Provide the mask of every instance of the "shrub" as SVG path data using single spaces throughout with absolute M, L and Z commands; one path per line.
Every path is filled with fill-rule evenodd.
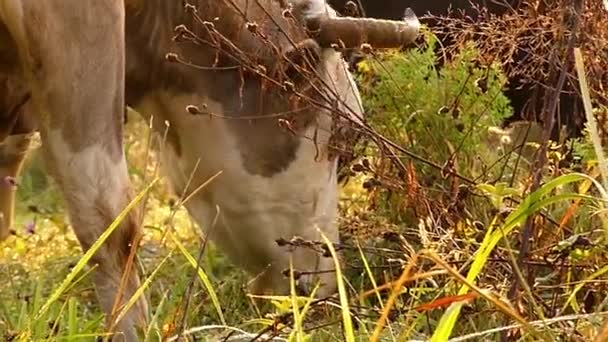
M 468 178 L 490 179 L 497 176 L 500 170 L 487 168 L 499 157 L 496 152 L 496 146 L 488 143 L 488 128 L 500 125 L 512 112 L 508 100 L 502 92 L 506 79 L 497 64 L 486 66 L 477 63 L 479 54 L 473 43 L 468 44 L 456 55 L 443 65 L 438 68 L 437 38 L 426 32 L 426 46 L 405 52 L 393 51 L 367 58 L 358 65 L 358 77 L 369 123 L 377 132 L 382 132 L 383 136 L 415 155 L 435 164 L 435 168 L 415 158 L 399 155 L 401 162 L 405 165 L 412 164 L 408 175 L 392 166 L 393 162 L 386 158 L 380 158 L 378 151 L 369 150 L 364 153 L 370 155 L 374 161 L 374 180 L 391 183 L 393 189 L 408 192 L 410 197 L 423 201 L 427 194 L 412 194 L 414 183 L 420 184 L 427 193 L 433 193 L 432 200 L 442 200 L 453 185 L 436 166 L 444 166 Z M 403 208 L 417 204 L 404 204 L 403 199 L 409 196 L 400 194 L 391 199 L 391 191 L 386 191 L 390 184 L 375 194 L 377 209 L 387 209 L 387 213 L 402 214 L 395 204 Z

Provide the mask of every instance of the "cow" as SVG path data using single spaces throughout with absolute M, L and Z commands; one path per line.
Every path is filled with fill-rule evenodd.
M 283 276 L 291 261 L 295 269 L 311 274 L 298 279 L 298 286 L 304 291 L 319 283 L 318 297 L 335 292 L 334 261 L 310 249 L 295 249 L 288 252 L 275 241 L 297 237 L 304 240 L 339 242 L 336 224 L 338 189 L 336 179 L 337 155 L 331 150 L 332 129 L 341 122 L 362 122 L 363 109 L 356 85 L 339 51 L 367 44 L 376 47 L 400 46 L 414 40 L 419 28 L 416 18 L 395 22 L 341 18 L 322 0 L 201 0 L 181 1 L 151 0 L 44 0 L 0 0 L 0 132 L 6 153 L 0 153 L 0 175 L 9 180 L 17 177 L 34 132 L 39 132 L 46 165 L 66 201 L 70 222 L 83 250 L 88 250 L 133 198 L 122 141 L 124 112 L 127 104 L 152 122 L 153 132 L 167 138 L 160 151 L 163 168 L 175 192 L 190 197 L 185 207 L 207 234 L 235 263 L 253 275 L 251 290 L 255 293 L 288 293 L 290 281 Z M 97 266 L 93 278 L 101 308 L 106 314 L 108 326 L 116 327 L 115 340 L 137 341 L 137 329 L 144 327 L 148 319 L 148 303 L 142 296 L 120 321 L 113 320 L 114 308 L 124 304 L 141 284 L 136 272 L 127 267 L 140 235 L 140 208 L 130 211 L 90 261 Z M 0 237 L 5 238 L 12 223 L 14 188 L 0 190 Z M 203 189 L 198 187 L 213 178 Z

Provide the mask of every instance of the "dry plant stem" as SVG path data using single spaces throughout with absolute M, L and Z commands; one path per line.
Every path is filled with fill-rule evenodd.
M 230 341 L 234 340 L 239 341 L 251 341 L 256 335 L 239 328 L 225 325 L 207 325 L 205 326 L 194 327 L 185 331 L 181 337 L 175 335 L 163 341 L 165 342 L 184 341 L 199 341 L 194 334 L 203 332 L 207 332 L 211 330 L 219 330 L 230 331 L 230 334 L 220 341 Z M 265 338 L 271 338 L 266 341 L 275 341 L 269 336 L 262 336 Z M 274 339 L 277 341 L 288 341 L 285 339 Z M 195 336 L 189 339 L 185 337 L 191 335 Z M 232 334 L 237 334 L 241 334 L 235 336 Z
M 112 311 L 111 315 L 113 323 L 110 328 L 110 332 L 113 332 L 116 324 L 116 318 L 119 313 L 119 309 L 118 305 L 122 299 L 130 272 L 137 272 L 137 270 L 133 270 L 133 265 L 135 262 L 137 255 L 137 250 L 143 238 L 143 232 L 141 228 L 136 231 L 135 236 L 131 242 L 131 247 L 129 251 L 129 256 L 120 283 Z M 149 193 L 146 193 L 142 203 L 139 208 L 139 214 L 137 218 L 137 226 L 142 228 L 146 210 L 146 205 L 149 198 Z M 150 129 L 148 132 L 148 139 L 146 147 L 146 152 L 145 165 L 147 165 L 152 145 L 152 132 L 151 128 L 153 117 L 151 117 L 149 125 Z M 154 165 L 153 176 L 157 178 L 160 168 L 160 160 Z M 162 141 L 163 145 L 166 140 L 169 126 L 166 126 Z M 146 180 L 146 174 L 144 171 L 144 180 Z
M 153 130 L 153 124 L 154 116 L 151 116 L 148 125 L 148 131 L 146 137 L 146 146 L 144 162 L 144 172 L 143 183 L 149 181 L 149 179 L 146 167 L 151 157 L 152 148 Z M 142 203 L 141 208 L 139 214 L 138 223 L 140 226 L 143 224 L 146 211 L 147 211 L 147 205 L 150 194 L 148 192 Z M 159 177 L 161 160 L 156 160 L 158 161 L 154 164 L 154 168 L 152 172 L 152 179 Z M 163 137 L 163 146 L 164 144 L 168 133 L 169 127 L 167 124 L 165 130 Z
M 547 326 L 554 323 L 590 319 L 588 318 L 603 316 L 608 316 L 608 312 L 596 312 L 598 313 L 582 314 L 577 314 L 562 316 L 544 320 L 540 320 L 529 322 L 530 325 L 535 326 Z M 450 339 L 448 342 L 460 342 L 472 340 L 475 341 L 487 340 L 482 338 L 491 334 L 510 330 L 520 328 L 522 324 L 513 324 L 507 326 L 499 327 L 478 332 Z M 608 331 L 604 330 L 605 335 L 603 335 L 603 339 L 598 339 L 600 335 L 595 340 L 595 342 L 608 342 Z
M 496 306 L 499 310 L 517 321 L 532 334 L 538 337 L 546 337 L 539 332 L 514 310 L 514 308 L 507 303 L 485 291 L 469 281 L 455 269 L 450 266 L 434 252 L 430 250 L 425 250 L 420 253 L 437 264 L 439 266 L 445 269 L 451 275 L 457 279 L 461 283 L 465 285 L 474 292 L 476 293 Z M 542 340 L 547 340 L 543 338 Z
M 119 301 L 122 297 L 123 293 L 129 273 L 134 271 L 132 267 L 136 257 L 137 249 L 144 235 L 141 228 L 137 230 L 136 235 L 132 242 L 130 252 L 125 269 L 114 305 L 112 312 L 113 321 L 115 319 L 115 315 L 118 314 L 118 306 Z M 139 217 L 137 219 L 137 225 L 142 228 L 146 209 L 146 205 L 150 195 L 146 193 L 143 201 L 140 207 Z M 146 166 L 148 160 L 151 147 L 151 127 L 149 133 L 149 138 L 146 153 Z M 160 165 L 160 161 L 156 162 L 153 172 L 154 177 L 158 176 L 158 173 Z M 167 125 L 163 138 L 163 145 L 166 140 L 166 138 L 169 127 Z M 150 125 L 152 125 L 153 116 L 151 117 Z M 145 172 L 143 176 L 146 176 Z
M 537 315 L 542 319 L 546 318 L 542 309 L 539 305 L 535 300 L 534 294 L 530 286 L 527 281 L 526 281 L 521 269 L 517 263 L 514 253 L 508 238 L 507 238 L 503 231 L 502 236 L 504 241 L 506 245 L 507 252 L 510 260 L 513 266 L 515 272 L 514 276 L 516 276 L 518 280 L 521 284 L 525 293 L 528 297 L 528 299 Z M 500 230 L 503 227 L 499 227 Z M 555 336 L 551 337 L 555 339 Z
M 608 166 L 602 148 L 602 144 L 599 136 L 598 135 L 599 130 L 598 129 L 596 120 L 593 113 L 589 91 L 585 73 L 585 69 L 583 57 L 579 47 L 574 49 L 575 62 L 577 73 L 579 80 L 587 122 L 593 144 L 599 163 L 604 188 L 608 189 Z
M 547 160 L 547 156 L 548 144 L 555 121 L 555 115 L 561 90 L 563 88 L 567 74 L 566 63 L 563 63 L 556 88 L 554 90 L 549 102 L 545 107 L 545 125 L 543 135 L 543 143 L 536 160 L 536 167 L 534 168 L 533 183 L 530 189 L 530 193 L 536 191 L 540 186 L 542 178 L 542 171 L 544 170 Z M 533 222 L 536 215 L 531 215 L 527 220 L 521 234 L 521 245 L 516 267 L 522 269 L 527 276 L 529 283 L 532 273 L 523 261 L 527 259 L 530 247 L 530 240 L 533 235 Z M 565 8 L 566 11 L 574 6 L 574 13 L 571 25 L 569 28 L 569 35 L 564 57 L 561 59 L 565 62 L 571 55 L 576 39 L 583 2 L 585 0 L 574 0 L 573 6 Z M 519 282 L 518 278 L 515 274 L 512 279 L 512 286 L 509 292 L 509 299 L 514 301 L 519 289 Z M 557 61 L 555 55 L 552 65 L 555 66 Z M 503 333 L 503 340 L 507 337 Z
M 391 289 L 395 289 L 398 280 L 396 281 L 392 281 L 379 286 L 375 289 L 369 290 L 359 295 L 359 301 L 363 301 L 368 297 L 377 293 L 377 292 Z M 402 287 L 406 283 L 418 280 L 430 278 L 437 275 L 443 275 L 448 273 L 444 270 L 434 270 L 436 271 L 431 271 L 420 274 L 417 274 L 410 277 L 406 277 L 404 281 Z
M 375 342 L 379 340 L 380 334 L 384 328 L 388 318 L 390 312 L 396 301 L 398 297 L 401 293 L 401 289 L 408 280 L 412 269 L 416 264 L 418 258 L 418 254 L 413 255 L 408 264 L 402 273 L 400 277 L 394 284 L 393 289 L 389 298 L 386 303 L 381 316 L 377 323 L 372 336 L 371 335 L 370 341 Z
M 272 330 L 276 330 L 279 323 L 287 325 L 289 321 L 293 318 L 292 312 L 288 312 L 281 315 L 274 320 L 274 324 L 269 325 L 256 334 L 250 341 L 251 342 L 257 341 L 265 337 L 266 334 Z M 328 302 L 331 297 L 327 297 L 325 298 L 321 298 L 310 302 L 310 306 L 318 305 L 323 303 Z M 302 305 L 301 310 L 305 305 Z M 276 334 L 279 331 L 275 331 Z
M 606 322 L 599 333 L 598 334 L 595 339 L 594 342 L 607 342 L 608 340 L 608 321 L 606 321 Z
M 131 272 L 137 272 L 137 270 L 132 268 L 135 261 L 138 247 L 143 237 L 142 230 L 138 229 L 136 232 L 131 244 L 128 257 L 117 293 L 113 306 L 111 314 L 111 321 L 112 323 L 110 327 L 109 332 L 113 333 L 117 323 L 116 318 L 119 313 L 121 308 L 119 304 L 122 300 L 127 283 Z
M 133 264 L 136 262 L 137 250 L 143 238 L 143 232 L 142 230 L 145 213 L 146 204 L 149 198 L 149 194 L 147 192 L 142 202 L 139 207 L 139 212 L 136 218 L 136 225 L 141 228 L 136 230 L 135 235 L 132 239 L 127 260 L 121 280 L 118 289 L 111 313 L 111 322 L 113 322 L 110 327 L 110 332 L 113 332 L 115 326 L 118 322 L 115 321 L 120 309 L 119 304 L 121 301 L 131 272 L 139 272 L 133 269 Z M 157 162 L 155 166 L 154 174 L 156 177 L 158 168 L 160 162 Z M 149 149 L 145 152 L 149 154 Z M 146 155 L 146 163 L 148 157 Z M 146 146 L 149 148 L 150 145 Z
M 163 234 L 161 240 L 164 240 L 173 226 L 173 221 L 177 212 L 177 208 L 184 205 L 189 199 L 204 188 L 219 176 L 223 172 L 220 171 L 201 184 L 189 194 L 187 193 L 200 162 L 200 158 L 199 158 L 192 171 L 186 184 L 186 186 L 178 201 L 178 204 L 172 209 L 168 224 L 168 229 Z M 181 334 L 184 328 L 184 324 L 187 317 L 187 309 L 189 305 L 190 290 L 193 285 L 193 280 L 196 275 L 195 271 L 189 283 L 187 292 L 185 296 L 186 301 L 184 311 L 184 315 L 177 331 Z M 197 261 L 197 267 L 199 267 L 204 251 L 205 251 L 208 239 L 208 234 L 201 243 L 199 255 Z M 216 224 L 219 213 L 219 207 L 216 212 L 216 215 L 210 228 L 209 232 L 210 234 Z
M 183 307 L 182 312 L 182 318 L 177 329 L 178 333 L 177 338 L 179 340 L 184 332 L 186 327 L 185 326 L 188 315 L 188 310 L 194 287 L 197 274 L 196 272 L 193 272 L 188 285 L 186 293 L 182 302 Z M 209 234 L 205 235 L 201 241 L 199 249 L 199 253 L 196 264 L 197 268 L 201 268 L 201 262 L 204 255 L 209 238 L 207 237 L 211 234 L 215 227 L 220 213 L 219 207 L 217 207 L 216 215 L 210 228 L 209 229 Z
M 116 322 L 116 316 L 119 312 L 119 304 L 122 299 L 127 283 L 129 276 L 131 272 L 137 272 L 137 270 L 133 270 L 133 264 L 136 262 L 137 250 L 143 238 L 143 233 L 142 229 L 145 215 L 146 207 L 149 197 L 149 193 L 146 193 L 144 198 L 139 207 L 139 214 L 136 218 L 136 223 L 139 229 L 137 229 L 134 237 L 131 243 L 129 254 L 114 303 L 111 314 L 111 321 L 113 322 L 110 328 L 110 332 L 113 332 Z M 151 140 L 152 132 L 151 128 L 153 117 L 151 117 L 149 125 L 148 138 L 146 152 L 145 165 L 147 165 L 151 149 Z M 153 177 L 157 177 L 160 169 L 160 159 L 154 166 Z M 169 127 L 167 125 L 163 138 L 163 144 L 166 140 Z M 144 173 L 144 181 L 147 180 L 145 171 Z

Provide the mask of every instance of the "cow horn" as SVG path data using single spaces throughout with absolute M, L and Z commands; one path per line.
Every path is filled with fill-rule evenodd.
M 333 46 L 337 46 L 343 48 L 358 48 L 363 44 L 368 43 L 374 48 L 397 48 L 412 44 L 418 35 L 420 27 L 420 22 L 412 10 L 407 8 L 402 21 L 390 20 L 383 20 L 368 18 L 338 17 L 334 18 L 328 17 L 309 18 L 306 23 L 308 29 L 313 37 L 321 47 L 328 48 Z

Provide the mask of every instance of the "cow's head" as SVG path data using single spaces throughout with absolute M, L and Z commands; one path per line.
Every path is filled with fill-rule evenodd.
M 252 119 L 233 124 L 237 137 L 243 138 L 243 160 L 252 160 L 248 168 L 250 172 L 266 176 L 271 176 L 282 171 L 293 159 L 299 140 L 296 136 L 318 119 L 320 112 L 326 113 L 342 111 L 347 116 L 359 116 L 361 112 L 356 86 L 340 61 L 340 51 L 363 48 L 367 49 L 401 47 L 415 41 L 420 24 L 412 11 L 407 11 L 402 22 L 362 18 L 338 17 L 335 11 L 322 0 L 223 1 L 200 1 L 197 8 L 188 8 L 199 21 L 178 27 L 178 40 L 196 40 L 198 45 L 186 57 L 206 66 L 218 67 L 209 94 L 212 99 L 222 104 L 225 116 Z M 258 144 L 252 144 L 252 130 L 260 137 Z M 345 90 L 339 87 L 351 89 L 350 99 L 344 99 Z M 283 126 L 282 134 L 274 134 L 278 123 Z M 253 130 L 251 123 L 258 126 Z

